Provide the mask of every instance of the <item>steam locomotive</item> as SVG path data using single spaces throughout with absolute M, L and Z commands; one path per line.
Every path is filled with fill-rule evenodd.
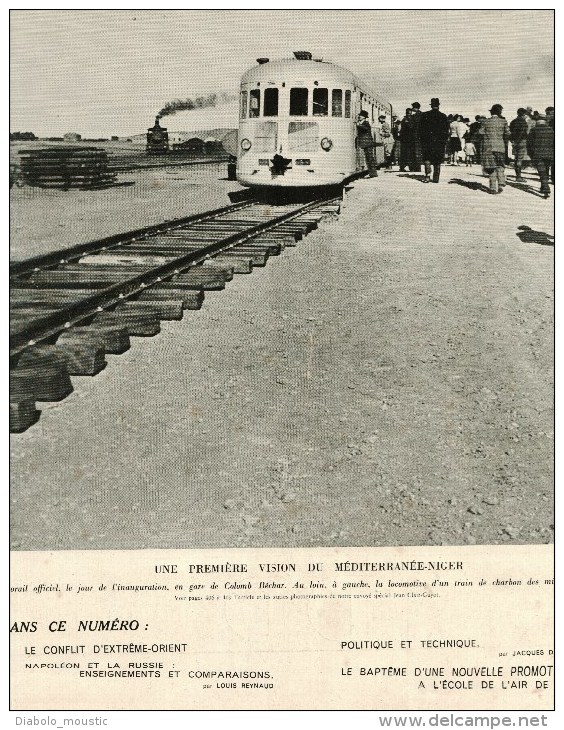
M 313 58 L 310 52 L 294 52 L 295 59 L 272 62 L 267 58 L 257 58 L 258 65 L 243 74 L 240 90 L 240 116 L 237 157 L 237 179 L 244 186 L 258 188 L 286 187 L 293 188 L 340 184 L 366 168 L 363 151 L 356 146 L 356 118 L 360 111 L 366 111 L 372 127 L 377 164 L 384 162 L 383 142 L 378 131 L 378 117 L 383 114 L 391 127 L 392 106 L 346 69 Z
M 147 154 L 167 154 L 169 151 L 169 137 L 167 128 L 160 126 L 159 119 L 157 116 L 154 126 L 148 129 L 147 134 L 146 150 Z

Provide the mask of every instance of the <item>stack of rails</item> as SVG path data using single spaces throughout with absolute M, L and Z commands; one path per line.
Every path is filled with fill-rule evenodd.
M 31 186 L 54 188 L 67 190 L 71 188 L 88 189 L 99 189 L 114 185 L 116 178 L 115 171 L 110 169 L 107 152 L 101 148 L 88 147 L 55 146 L 36 150 L 23 150 L 19 152 L 21 159 L 21 169 L 25 182 Z

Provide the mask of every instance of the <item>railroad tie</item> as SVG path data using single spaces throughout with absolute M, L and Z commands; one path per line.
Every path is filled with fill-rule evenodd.
M 89 342 L 83 341 L 68 342 L 60 341 L 56 345 L 49 344 L 32 347 L 25 351 L 20 358 L 19 365 L 47 365 L 56 363 L 66 365 L 69 375 L 85 375 L 92 376 L 104 369 L 106 363 L 104 350 L 100 343 Z
M 238 244 L 234 244 L 230 247 L 220 250 L 217 255 L 222 257 L 236 255 L 251 258 L 255 266 L 264 266 L 267 260 L 270 255 L 279 255 L 281 251 L 281 247 L 279 244 L 253 245 L 251 241 Z M 198 253 L 202 250 L 200 246 L 194 245 L 181 248 L 176 247 L 173 249 L 159 247 L 159 250 L 173 255 L 173 257 L 178 257 L 192 253 Z M 141 253 L 145 250 L 151 252 L 151 249 L 134 250 L 135 255 Z M 213 252 L 210 256 L 214 256 Z
M 105 311 L 96 315 L 93 321 L 93 325 L 99 323 L 126 327 L 129 336 L 138 336 L 145 337 L 157 335 L 160 331 L 160 322 L 155 309 L 146 311 L 129 309 L 116 312 L 111 312 Z
M 297 244 L 297 238 L 286 236 L 288 235 L 272 237 L 268 231 L 263 234 L 260 234 L 245 243 L 261 246 L 269 246 L 274 243 L 280 245 L 281 250 L 287 247 L 295 247 Z
M 96 293 L 96 290 L 76 289 L 66 289 L 62 288 L 54 289 L 39 289 L 19 287 L 10 289 L 10 302 L 11 306 L 21 304 L 25 306 L 38 304 L 42 307 L 56 309 L 70 304 L 77 303 L 86 298 Z
M 104 368 L 105 366 L 105 354 L 108 353 L 114 354 L 111 349 L 107 348 L 108 337 L 88 326 L 77 326 L 60 333 L 56 342 L 56 346 L 61 349 L 67 349 L 86 353 L 90 351 L 90 357 L 94 360 L 98 357 L 97 353 L 101 352 L 104 359 Z
M 206 277 L 205 273 L 193 275 L 190 271 L 173 276 L 171 279 L 164 279 L 156 285 L 162 288 L 168 288 L 173 289 L 177 288 L 190 291 L 190 290 L 199 291 L 197 290 L 212 291 L 223 290 L 225 287 L 225 280 L 216 277 L 212 274 Z
M 87 326 L 80 326 L 74 327 L 66 333 L 61 334 L 58 341 L 66 341 L 72 339 L 77 336 L 88 336 L 93 335 L 102 341 L 105 352 L 112 354 L 120 354 L 126 352 L 130 347 L 130 341 L 128 331 L 126 325 L 108 324 L 101 322 L 94 322 Z
M 178 288 L 174 288 L 172 283 L 170 287 L 159 284 L 151 287 L 139 294 L 136 301 L 147 302 L 169 300 L 177 300 L 182 301 L 182 305 L 184 309 L 197 310 L 201 308 L 204 298 L 204 294 L 203 290 L 191 290 Z
M 208 265 L 205 270 L 205 271 L 210 270 L 220 274 L 220 276 L 222 271 L 225 276 L 225 281 L 227 282 L 232 280 L 235 272 L 233 263 L 223 265 L 223 266 L 213 263 L 218 260 L 214 258 L 214 261 L 208 260 Z M 204 271 L 200 265 L 191 269 L 190 271 L 195 271 L 199 269 Z
M 281 254 L 285 247 L 283 243 L 270 241 L 264 242 L 260 242 L 254 239 L 250 239 L 234 245 L 238 251 L 266 254 L 268 256 L 277 256 Z
M 201 242 L 182 240 L 178 239 L 171 241 L 159 238 L 160 239 L 149 239 L 145 244 L 132 244 L 126 248 L 131 252 L 137 253 L 149 250 L 155 252 L 176 253 L 179 257 L 184 253 L 189 253 L 193 251 L 199 251 L 203 248 Z M 280 255 L 282 247 L 279 241 L 268 241 L 258 246 L 252 238 L 239 242 L 233 242 L 233 245 L 237 246 L 239 250 L 243 250 L 248 247 L 252 247 L 252 251 L 268 255 Z
M 117 306 L 114 311 L 117 313 L 124 311 L 141 311 L 148 310 L 155 313 L 160 320 L 175 320 L 180 321 L 183 317 L 183 302 L 174 298 L 165 300 L 139 301 L 127 301 Z
M 9 428 L 11 433 L 22 433 L 39 420 L 41 411 L 37 409 L 34 400 L 22 400 L 24 401 L 10 402 L 9 407 Z
M 23 282 L 25 287 L 66 288 L 102 288 L 124 280 L 124 273 L 133 276 L 142 274 L 146 271 L 146 267 L 129 267 L 125 272 L 123 267 L 104 265 L 97 267 L 92 266 L 86 267 L 78 265 L 68 265 L 59 269 L 39 271 Z M 181 282 L 188 288 L 211 290 L 219 290 L 225 288 L 227 273 L 197 271 L 194 266 L 191 270 L 175 276 L 174 281 Z
M 24 329 L 26 329 L 31 319 L 36 320 L 54 314 L 58 308 L 49 308 L 45 306 L 13 306 L 13 303 L 10 310 L 10 335 L 12 336 Z
M 255 235 L 247 242 L 255 242 L 264 241 L 264 245 L 270 245 L 278 243 L 284 248 L 286 246 L 295 246 L 299 239 L 290 233 L 286 232 L 266 231 Z
M 27 401 L 60 401 L 72 392 L 73 388 L 66 365 L 64 361 L 54 360 L 48 364 L 19 364 L 10 371 L 10 403 L 16 403 Z
M 253 265 L 253 260 L 249 257 L 244 257 L 239 254 L 232 254 L 226 257 L 223 253 L 216 256 L 216 257 L 205 260 L 202 264 L 207 268 L 214 268 L 227 266 L 232 269 L 234 273 L 241 274 L 247 274 L 252 273 Z
M 268 259 L 268 255 L 261 252 L 253 252 L 252 250 L 235 247 L 221 252 L 221 257 L 234 257 L 238 258 L 242 256 L 246 258 L 249 257 L 253 266 L 265 267 Z
M 48 269 L 34 273 L 32 276 L 26 279 L 18 279 L 17 283 L 18 287 L 30 290 L 37 289 L 78 289 L 91 288 L 93 289 L 106 287 L 112 284 L 112 277 L 105 277 L 102 273 L 88 269 L 85 272 L 83 266 L 81 271 L 77 271 L 67 270 L 66 268 L 59 270 Z M 123 280 L 123 275 L 117 280 Z
M 193 266 L 186 271 L 174 276 L 170 281 L 181 281 L 187 284 L 192 284 L 201 283 L 200 288 L 207 289 L 221 289 L 225 288 L 225 284 L 233 279 L 233 266 L 221 268 L 217 266 L 214 270 L 204 269 L 200 266 Z
M 104 264 L 114 266 L 120 266 L 124 267 L 137 266 L 146 270 L 152 267 L 164 265 L 178 257 L 171 255 L 163 255 L 152 252 L 145 254 L 145 248 L 141 254 L 127 252 L 126 247 L 121 247 L 118 249 L 112 249 L 111 252 L 96 254 L 90 254 L 80 259 L 80 263 L 89 266 L 99 266 Z

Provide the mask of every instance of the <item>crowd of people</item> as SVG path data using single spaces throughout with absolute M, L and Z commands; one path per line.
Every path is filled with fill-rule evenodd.
M 400 171 L 420 172 L 423 164 L 425 172 L 424 183 L 439 182 L 441 165 L 481 165 L 482 173 L 489 177 L 489 193 L 500 194 L 506 185 L 505 168 L 513 158 L 516 182 L 523 182 L 522 169 L 530 163 L 536 167 L 540 180 L 540 193 L 547 199 L 550 195 L 550 183 L 554 184 L 554 145 L 555 111 L 553 106 L 546 107 L 544 115 L 529 107 L 518 108 L 516 117 L 508 124 L 500 104 L 493 104 L 489 117 L 476 115 L 473 122 L 461 114 L 447 115 L 440 111 L 440 99 L 432 98 L 430 111 L 422 112 L 420 102 L 415 102 L 406 110 L 403 119 L 393 115 L 391 126 L 383 115 L 378 118 L 378 131 L 383 146 L 386 167 L 399 166 Z M 361 112 L 357 120 L 358 144 L 364 151 L 370 177 L 378 174 L 371 126 L 366 112 Z

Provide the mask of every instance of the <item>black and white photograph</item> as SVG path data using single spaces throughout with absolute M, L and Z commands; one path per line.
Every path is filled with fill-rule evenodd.
M 554 156 L 553 27 L 551 11 L 163 11 L 14 11 L 11 16 L 11 306 L 12 550 L 537 543 L 552 541 Z M 415 43 L 423 27 L 441 26 L 441 43 L 432 49 Z M 311 31 L 323 22 L 324 38 Z
M 554 200 L 555 182 L 554 11 L 548 10 L 43 10 L 10 11 L 10 550 L 14 553 L 77 551 L 96 551 L 218 550 L 278 549 L 541 546 L 554 542 Z

